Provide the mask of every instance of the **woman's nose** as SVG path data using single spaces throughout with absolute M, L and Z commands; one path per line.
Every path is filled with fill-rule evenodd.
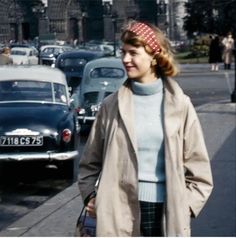
M 125 53 L 124 52 L 122 59 L 122 60 L 125 64 L 125 62 L 130 62 L 130 58 L 129 54 Z

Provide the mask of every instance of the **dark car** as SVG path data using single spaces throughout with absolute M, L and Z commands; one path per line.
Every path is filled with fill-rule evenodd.
M 66 76 L 67 81 L 71 91 L 71 93 L 73 93 L 75 89 L 79 86 L 82 78 L 84 68 L 87 63 L 88 62 L 94 59 L 104 57 L 104 53 L 95 51 L 83 50 L 79 49 L 81 50 L 70 51 L 72 52 L 66 52 L 62 54 L 57 58 L 55 67 L 58 68 L 62 71 L 63 71 Z
M 70 108 L 70 101 L 67 83 L 64 74 L 59 70 L 44 66 L 8 66 L 0 68 L 0 161 L 44 161 L 58 165 L 60 169 L 66 170 L 72 177 L 74 170 L 74 162 L 78 155 L 78 134 L 80 128 L 76 116 L 76 112 Z
M 76 105 L 77 109 L 79 122 L 83 131 L 89 129 L 95 119 L 96 114 L 99 109 L 101 104 L 105 97 L 118 90 L 123 83 L 127 77 L 126 72 L 122 63 L 121 59 L 113 57 L 104 57 L 106 58 L 96 59 L 91 61 L 87 63 L 85 67 L 81 84 L 78 90 L 72 96 Z
M 52 45 L 43 45 L 45 46 L 41 46 L 40 51 L 40 64 L 45 65 L 51 66 L 53 67 L 55 66 L 55 62 L 57 58 L 60 54 L 64 52 L 73 50 L 74 49 L 70 46 Z

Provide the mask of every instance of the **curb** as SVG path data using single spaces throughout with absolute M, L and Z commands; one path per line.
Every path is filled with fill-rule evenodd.
M 55 236 L 61 236 L 62 232 L 55 229 L 62 221 L 63 222 L 61 227 L 64 231 L 68 229 L 62 226 L 65 226 L 66 216 L 75 216 L 73 220 L 75 223 L 81 209 L 83 205 L 77 184 L 77 181 L 73 184 L 58 194 L 48 200 L 40 206 L 10 225 L 4 230 L 0 232 L 0 237 L 9 236 L 7 237 L 32 236 L 48 236 L 49 233 L 52 233 L 52 227 L 55 232 Z M 67 214 L 62 217 L 58 215 L 68 206 L 70 207 L 71 211 L 68 210 Z M 75 224 L 70 224 L 72 225 L 71 234 L 73 237 L 73 232 L 75 229 Z M 52 218 L 55 216 L 56 214 L 56 218 Z M 48 221 L 52 219 L 52 222 Z M 75 206 L 70 206 L 73 204 Z

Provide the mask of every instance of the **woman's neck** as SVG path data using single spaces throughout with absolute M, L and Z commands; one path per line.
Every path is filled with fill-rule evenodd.
M 157 80 L 157 76 L 155 72 L 152 71 L 152 72 L 142 76 L 142 77 L 132 79 L 135 80 L 137 82 L 146 84 L 151 83 Z

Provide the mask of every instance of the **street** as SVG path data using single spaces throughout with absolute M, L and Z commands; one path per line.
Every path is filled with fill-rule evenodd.
M 198 219 L 194 220 L 192 230 L 193 236 L 236 236 L 236 207 L 235 202 L 236 198 L 235 181 L 236 181 L 235 140 L 236 127 L 235 122 L 235 105 L 230 104 L 230 95 L 233 91 L 234 79 L 234 71 L 209 72 L 208 65 L 203 65 L 201 69 L 193 66 L 183 70 L 183 73 L 178 76 L 177 80 L 184 90 L 191 98 L 194 105 L 197 109 L 199 117 L 201 121 L 209 154 L 212 159 L 212 166 L 215 188 L 211 197 L 208 202 L 206 207 L 200 215 Z M 35 167 L 27 168 L 21 166 L 20 169 L 21 184 L 18 182 L 19 172 L 9 170 L 1 174 L 1 179 L 0 184 L 2 201 L 0 207 L 0 236 L 5 229 L 22 217 L 28 214 L 57 194 L 70 186 L 73 182 L 62 178 L 58 175 L 54 168 L 48 168 L 40 169 L 40 173 L 33 173 L 33 182 L 30 169 Z M 50 234 L 39 234 L 30 233 L 29 236 L 50 236 Z M 81 152 L 87 137 L 84 137 L 80 146 Z M 68 236 L 67 232 L 62 234 L 59 233 L 54 236 Z M 218 103 L 216 107 L 209 104 L 214 104 Z M 61 228 L 66 231 L 67 228 Z M 44 232 L 48 232 L 46 228 Z M 7 232 L 5 236 L 9 236 Z

